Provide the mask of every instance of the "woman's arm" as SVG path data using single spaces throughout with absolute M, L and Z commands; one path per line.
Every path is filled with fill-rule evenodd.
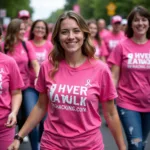
M 126 146 L 124 140 L 122 132 L 121 125 L 117 110 L 114 104 L 114 100 L 108 100 L 110 101 L 103 102 L 102 105 L 104 117 L 112 134 L 115 140 L 119 150 L 126 150 Z
M 33 67 L 36 77 L 34 81 L 34 84 L 35 86 L 38 78 L 40 68 L 39 64 L 37 60 L 32 60 L 31 63 L 32 67 Z
M 31 112 L 25 123 L 19 132 L 18 135 L 23 138 L 27 135 L 28 135 L 31 130 L 40 122 L 46 113 L 47 112 L 48 102 L 48 98 L 46 94 L 47 93 L 40 93 L 39 98 L 37 103 Z M 14 142 L 9 146 L 8 150 L 12 150 L 16 149 L 15 150 L 19 149 L 20 143 L 20 141 L 18 140 L 14 140 Z
M 6 127 L 11 127 L 15 125 L 16 125 L 17 121 L 16 117 L 18 113 L 22 100 L 22 95 L 21 90 L 17 89 L 19 90 L 14 90 L 11 92 L 12 98 L 11 108 L 11 112 L 8 117 L 8 118 L 6 125 L 5 123 Z
M 116 65 L 112 65 L 111 69 L 112 73 L 112 77 L 115 85 L 115 87 L 117 87 L 120 75 L 120 67 Z
M 33 60 L 32 59 L 31 64 L 34 70 L 36 77 L 38 77 L 39 72 L 40 68 L 39 64 L 37 60 Z

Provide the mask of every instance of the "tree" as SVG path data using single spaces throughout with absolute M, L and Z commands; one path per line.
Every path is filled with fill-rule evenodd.
M 150 10 L 150 1 L 148 0 L 119 0 L 121 1 L 115 0 L 89 0 L 87 1 L 83 0 L 79 0 L 76 2 L 80 5 L 81 11 L 81 16 L 82 14 L 85 19 L 96 18 L 94 19 L 103 18 L 108 22 L 106 23 L 110 23 L 111 16 L 108 16 L 106 6 L 111 2 L 113 2 L 116 6 L 116 14 L 120 15 L 125 18 L 126 18 L 131 10 L 137 5 L 141 5 L 145 7 L 149 10 Z
M 22 9 L 24 9 L 28 10 L 31 14 L 33 13 L 33 9 L 30 5 L 30 0 L 0 0 L 0 8 L 6 9 L 7 13 L 7 15 L 8 17 L 13 18 L 17 17 L 18 11 Z
M 89 1 L 82 0 L 78 0 L 78 3 L 80 7 L 81 13 L 82 16 L 86 19 L 88 19 L 93 18 L 94 14 L 94 7 L 93 3 L 94 5 L 94 0 L 87 0 Z
M 133 8 L 134 7 L 138 5 L 142 5 L 143 6 L 149 10 L 150 10 L 150 1 L 148 0 L 131 0 L 133 1 L 129 0 L 125 0 L 127 1 L 121 1 L 123 2 L 119 1 L 116 2 L 117 6 L 117 14 L 119 14 L 124 17 L 127 17 L 129 13 Z
M 77 4 L 77 0 L 66 0 L 66 3 L 64 7 L 64 10 L 72 10 L 74 5 Z
M 64 10 L 63 9 L 59 9 L 57 10 L 53 12 L 52 12 L 51 16 L 47 19 L 46 18 L 46 22 L 51 23 L 55 23 L 58 17 L 62 14 Z

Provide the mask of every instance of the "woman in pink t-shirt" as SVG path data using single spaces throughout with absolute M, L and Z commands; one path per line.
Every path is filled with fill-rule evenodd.
M 98 26 L 96 20 L 89 20 L 87 23 L 91 34 L 91 38 L 95 47 L 95 56 L 99 58 L 103 61 L 106 62 L 105 56 L 106 57 L 108 54 L 108 50 L 107 52 L 106 46 L 104 42 L 100 37 L 98 31 Z
M 131 12 L 128 17 L 128 22 L 127 27 L 126 34 L 128 38 L 121 42 L 119 44 L 109 57 L 108 61 L 112 66 L 112 72 L 117 89 L 118 93 L 118 97 L 116 101 L 118 107 L 118 111 L 125 131 L 128 142 L 128 150 L 144 150 L 146 143 L 147 138 L 150 131 L 150 13 L 144 8 L 140 6 L 136 6 Z
M 102 136 L 100 129 L 101 123 L 101 119 L 99 113 L 99 102 L 102 103 L 104 115 L 115 139 L 119 150 L 126 150 L 121 129 L 121 127 L 117 111 L 114 105 L 114 99 L 117 95 L 111 78 L 111 74 L 106 64 L 99 60 L 94 58 L 95 49 L 93 45 L 90 41 L 90 33 L 87 25 L 81 16 L 72 11 L 68 11 L 61 15 L 55 25 L 52 36 L 52 40 L 54 47 L 50 55 L 48 60 L 42 63 L 36 88 L 40 93 L 39 99 L 25 124 L 18 134 L 17 138 L 7 150 L 11 150 L 14 148 L 18 149 L 20 144 L 20 140 L 33 129 L 48 111 L 48 115 L 44 123 L 44 130 L 41 141 L 41 150 L 67 150 L 71 149 L 86 150 L 104 150 L 104 146 Z
M 21 104 L 22 99 L 21 88 L 24 86 L 22 78 L 21 78 L 19 70 L 17 65 L 15 61 L 11 58 L 1 52 L 0 53 L 0 150 L 6 150 L 12 141 L 13 141 L 15 133 L 15 126 L 17 121 L 16 117 Z
M 42 20 L 37 20 L 35 21 L 34 21 L 31 27 L 31 29 L 29 35 L 29 41 L 33 47 L 35 52 L 37 61 L 39 61 L 38 62 L 40 66 L 42 62 L 48 59 L 48 56 L 52 48 L 52 43 L 48 40 L 47 40 L 49 32 L 48 26 L 46 22 Z M 36 78 L 36 76 L 33 69 L 31 67 L 30 70 L 30 87 L 28 88 L 26 92 L 26 96 L 28 96 L 28 100 L 25 102 L 26 108 L 28 108 L 26 116 L 28 116 L 37 102 L 38 101 L 39 93 L 35 88 L 34 81 Z M 45 119 L 43 119 L 40 123 L 40 125 L 34 133 L 33 139 L 30 140 L 33 141 L 35 144 L 35 136 L 39 135 L 40 137 L 38 141 L 40 140 L 43 130 L 43 124 Z M 30 99 L 32 99 L 32 104 L 30 100 Z
M 34 49 L 31 43 L 27 41 L 23 43 L 23 41 L 25 30 L 25 26 L 22 20 L 18 19 L 13 19 L 8 26 L 6 35 L 3 47 L 4 47 L 4 52 L 15 60 L 19 68 L 21 76 L 23 80 L 25 85 L 22 91 L 23 95 L 23 99 L 19 114 L 18 121 L 19 126 L 21 126 L 22 120 L 23 117 L 25 119 L 28 115 L 27 116 L 28 109 L 30 109 L 33 107 L 26 106 L 26 102 L 30 101 L 31 104 L 33 102 L 31 98 L 29 99 L 27 92 L 30 85 L 29 70 L 31 68 L 33 68 L 36 78 L 34 78 L 34 82 L 36 82 L 38 76 L 39 70 L 39 65 L 36 59 L 36 57 Z M 33 143 L 31 140 L 31 144 L 34 150 L 38 150 L 38 135 L 36 135 L 35 137 L 34 135 L 34 139 Z M 29 137 L 33 137 L 35 130 L 34 130 L 30 133 Z M 23 115 L 21 117 L 20 114 L 21 111 Z M 36 143 L 36 139 L 37 137 L 37 141 Z M 30 93 L 31 95 L 33 94 L 31 93 Z

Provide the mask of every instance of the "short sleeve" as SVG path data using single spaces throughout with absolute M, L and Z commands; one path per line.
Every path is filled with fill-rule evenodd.
M 36 60 L 36 56 L 34 48 L 30 42 L 28 41 L 24 42 L 26 43 L 26 46 L 28 50 L 28 56 L 30 60 L 30 61 L 35 60 Z
M 44 64 L 42 64 L 40 68 L 38 79 L 35 87 L 37 91 L 39 91 L 41 93 L 46 93 L 46 86 L 45 77 L 46 79 L 44 68 Z
M 111 73 L 109 68 L 107 66 L 106 69 L 102 72 L 102 76 L 100 86 L 100 101 L 103 102 L 114 99 L 117 97 L 117 93 L 113 82 Z
M 9 62 L 10 77 L 10 90 L 22 89 L 24 87 L 24 83 L 22 77 L 21 77 L 19 69 L 16 63 L 13 59 L 10 59 Z
M 122 60 L 122 47 L 121 43 L 119 43 L 114 50 L 113 50 L 108 58 L 107 63 L 108 61 L 108 64 L 112 65 L 113 64 L 119 66 L 121 66 Z

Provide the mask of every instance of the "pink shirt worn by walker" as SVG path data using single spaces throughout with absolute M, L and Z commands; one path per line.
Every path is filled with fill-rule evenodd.
M 94 42 L 95 50 L 95 57 L 96 55 L 99 59 L 101 56 L 107 56 L 108 55 L 108 51 L 106 50 L 106 46 L 104 42 L 105 41 L 101 41 L 101 45 L 100 46 L 96 40 L 92 41 Z
M 109 32 L 110 31 L 106 29 L 102 29 L 104 30 L 99 31 L 99 35 L 102 40 Z
M 49 99 L 48 110 L 48 116 L 44 124 L 44 132 L 42 137 L 41 146 L 41 150 L 66 149 L 73 149 L 75 148 L 79 150 L 104 150 L 104 147 L 101 133 L 99 128 L 101 125 L 101 119 L 99 115 L 99 102 L 103 102 L 114 99 L 117 96 L 115 88 L 112 81 L 111 74 L 107 65 L 99 60 L 94 59 L 90 59 L 85 62 L 80 66 L 76 68 L 70 67 L 65 61 L 61 61 L 59 65 L 59 69 L 55 76 L 55 82 L 50 78 L 49 73 L 52 68 L 52 66 L 49 61 L 45 61 L 42 65 L 40 71 L 39 76 L 36 87 L 37 90 L 42 93 L 44 92 L 47 93 Z
M 0 53 L 0 149 L 2 150 L 6 150 L 8 147 L 12 142 L 14 138 L 15 132 L 15 127 L 9 128 L 5 126 L 6 123 L 8 119 L 8 116 L 11 112 L 12 104 L 12 97 L 11 92 L 14 90 L 20 89 L 24 86 L 23 81 L 21 76 L 17 65 L 14 59 L 4 54 Z
M 29 87 L 30 83 L 29 74 L 29 69 L 28 62 L 34 60 L 36 60 L 36 58 L 34 50 L 32 45 L 27 40 L 26 42 L 26 46 L 28 50 L 28 52 L 25 50 L 21 42 L 21 40 L 19 43 L 14 46 L 14 50 L 15 49 L 13 53 L 8 52 L 7 55 L 8 55 L 14 58 L 15 59 L 20 71 L 20 73 L 23 79 L 25 85 L 23 89 L 27 89 L 25 88 Z M 4 48 L 4 45 L 3 46 Z
M 127 38 L 123 41 L 119 43 L 119 44 L 115 49 L 110 56 L 108 60 L 108 63 L 114 64 L 118 66 L 120 66 L 120 77 L 118 82 L 117 93 L 118 91 L 117 105 L 124 108 L 131 110 L 142 112 L 150 112 L 150 40 L 149 40 L 144 44 L 138 44 Z
M 21 76 L 17 65 L 15 61 L 10 57 L 0 52 L 0 120 L 8 117 L 8 115 L 11 111 L 11 91 L 13 90 L 20 89 L 24 86 L 23 81 Z M 1 128 L 0 130 L 1 132 Z M 4 127 L 4 124 L 3 125 Z
M 111 31 L 103 38 L 107 48 L 106 50 L 108 50 L 108 55 L 107 56 L 108 58 L 110 54 L 117 45 L 119 42 L 120 41 L 124 39 L 125 39 L 124 33 L 121 31 L 117 34 L 115 34 Z
M 31 43 L 34 49 L 36 56 L 37 62 L 38 60 L 38 62 L 40 66 L 42 62 L 46 60 L 47 60 L 49 54 L 53 47 L 51 42 L 47 40 L 42 46 L 36 46 L 33 41 L 33 40 L 28 41 Z M 30 86 L 33 87 L 34 87 L 34 81 L 36 77 L 36 76 L 32 68 L 30 70 Z

